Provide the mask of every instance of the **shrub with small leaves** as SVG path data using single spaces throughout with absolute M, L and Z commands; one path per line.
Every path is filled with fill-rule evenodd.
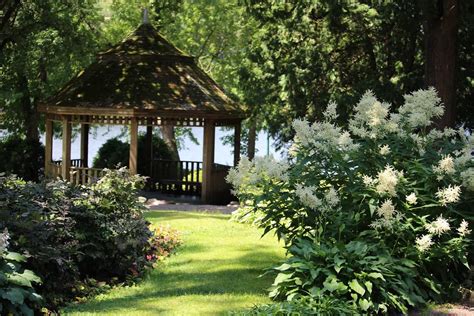
M 0 218 L 1 228 L 7 227 L 12 237 L 10 249 L 17 252 L 30 254 L 24 266 L 34 271 L 41 277 L 43 283 L 36 288 L 44 298 L 45 307 L 54 310 L 76 297 L 84 297 L 108 287 L 102 283 L 113 284 L 134 280 L 145 272 L 150 263 L 146 256 L 149 252 L 149 239 L 153 236 L 148 224 L 143 215 L 144 206 L 137 196 L 137 191 L 144 185 L 144 178 L 130 175 L 126 169 L 105 171 L 105 176 L 91 186 L 76 186 L 63 181 L 35 183 L 27 182 L 14 177 L 0 177 Z

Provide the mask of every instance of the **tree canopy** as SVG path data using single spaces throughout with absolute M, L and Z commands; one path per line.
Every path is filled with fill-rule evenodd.
M 341 120 L 346 122 L 353 109 L 348 106 L 354 103 L 366 90 L 371 89 L 384 100 L 398 104 L 406 92 L 422 88 L 425 84 L 424 72 L 425 62 L 424 16 L 436 9 L 433 5 L 440 1 L 330 1 L 326 0 L 278 1 L 266 0 L 262 1 L 246 0 L 245 4 L 249 14 L 258 21 L 258 30 L 252 38 L 251 49 L 240 72 L 241 82 L 246 92 L 244 101 L 254 105 L 255 115 L 265 118 L 271 133 L 278 138 L 281 144 L 291 137 L 291 120 L 303 116 L 311 121 L 316 119 L 331 99 L 342 107 Z M 463 2 L 460 10 L 457 88 L 457 122 L 473 124 L 474 116 L 471 105 L 474 84 L 472 63 L 473 27 L 474 14 L 472 4 Z
M 36 111 L 37 102 L 48 97 L 90 61 L 96 52 L 122 39 L 140 24 L 143 7 L 149 8 L 150 19 L 168 39 L 185 52 L 198 58 L 199 65 L 240 102 L 247 106 L 259 128 L 267 128 L 282 147 L 291 136 L 290 123 L 296 118 L 304 117 L 311 121 L 317 118 L 331 99 L 340 105 L 340 120 L 345 122 L 353 110 L 350 106 L 367 90 L 371 89 L 384 100 L 399 105 L 404 94 L 427 86 L 428 35 L 439 36 L 435 27 L 442 18 L 447 5 L 456 5 L 458 14 L 452 17 L 457 36 L 445 35 L 441 42 L 447 39 L 456 47 L 456 53 L 448 65 L 455 65 L 455 105 L 456 123 L 466 123 L 472 127 L 474 119 L 471 103 L 474 89 L 474 68 L 472 56 L 474 22 L 474 3 L 455 0 L 423 0 L 357 1 L 303 0 L 299 1 L 249 0 L 88 0 L 84 1 L 68 0 L 5 0 L 0 3 L 0 112 L 3 112 L 2 127 L 31 139 L 38 138 L 38 129 L 41 122 Z

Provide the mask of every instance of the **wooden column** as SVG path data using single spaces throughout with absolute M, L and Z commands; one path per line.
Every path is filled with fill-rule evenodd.
M 46 133 L 45 138 L 45 176 L 47 177 L 51 177 L 51 164 L 52 160 L 53 142 L 53 121 L 48 119 L 46 119 L 45 126 Z
M 145 155 L 145 161 L 147 168 L 146 167 L 147 172 L 147 176 L 151 176 L 152 175 L 153 155 L 153 126 L 147 126 L 146 130 L 146 134 Z
M 215 130 L 214 121 L 210 120 L 205 120 L 204 131 L 203 139 L 204 137 L 203 148 L 203 166 L 202 185 L 201 200 L 204 202 L 210 202 L 212 198 L 212 172 L 214 161 Z
M 89 133 L 90 125 L 88 124 L 81 124 L 81 136 L 80 141 L 81 139 L 80 148 L 80 156 L 82 163 L 82 167 L 88 167 L 88 161 L 89 141 Z
M 241 142 L 241 123 L 239 120 L 239 122 L 236 126 L 235 124 L 234 135 L 234 166 L 237 166 L 240 160 Z
M 130 145 L 129 162 L 129 166 L 130 174 L 133 175 L 137 174 L 137 167 L 138 145 L 138 122 L 137 118 L 132 118 L 131 120 L 130 131 Z
M 71 120 L 69 116 L 65 116 L 62 121 L 62 156 L 61 171 L 61 175 L 64 180 L 69 181 L 70 179 L 71 157 L 71 149 L 72 127 Z

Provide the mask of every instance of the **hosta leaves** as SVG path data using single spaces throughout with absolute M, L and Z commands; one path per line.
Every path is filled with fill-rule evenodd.
M 355 278 L 348 283 L 349 287 L 357 293 L 362 296 L 365 294 L 365 290 L 359 283 Z
M 7 300 L 14 304 L 20 305 L 24 303 L 26 291 L 22 289 L 18 288 L 10 288 L 8 289 L 2 290 L 1 295 L 2 298 Z
M 14 252 L 7 252 L 6 256 L 5 254 L 5 259 L 18 262 L 24 262 L 26 261 L 26 257 L 18 253 Z

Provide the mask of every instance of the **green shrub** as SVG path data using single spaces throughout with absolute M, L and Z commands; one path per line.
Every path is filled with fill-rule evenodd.
M 323 249 L 331 249 L 329 262 L 316 254 L 301 258 L 302 254 L 295 252 L 289 262 L 302 259 L 306 262 L 321 265 L 330 270 L 338 258 L 347 262 L 339 273 L 352 272 L 341 275 L 341 284 L 347 287 L 349 292 L 333 292 L 332 295 L 351 299 L 352 289 L 349 283 L 359 275 L 374 272 L 359 256 L 348 258 L 348 246 L 353 240 L 367 245 L 371 255 L 386 259 L 390 266 L 389 271 L 402 262 L 414 262 L 413 270 L 401 269 L 397 278 L 385 278 L 386 282 L 373 282 L 372 293 L 367 291 L 357 299 L 366 299 L 372 309 L 383 304 L 392 310 L 405 311 L 411 305 L 422 306 L 426 300 L 444 301 L 456 295 L 456 290 L 468 277 L 468 255 L 472 253 L 471 231 L 468 227 L 474 216 L 474 162 L 471 152 L 474 147 L 474 137 L 467 137 L 464 132 L 448 129 L 441 131 L 431 127 L 434 119 L 442 115 L 443 109 L 434 89 L 417 91 L 405 97 L 405 103 L 394 113 L 390 113 L 390 104 L 378 102 L 371 92 L 366 93 L 357 105 L 347 129 L 336 125 L 337 112 L 335 104 L 331 103 L 325 112 L 323 121 L 310 124 L 304 120 L 296 120 L 293 125 L 296 132 L 295 141 L 290 149 L 290 161 L 276 161 L 271 158 L 258 158 L 251 162 L 243 158 L 238 167 L 230 172 L 228 177 L 245 210 L 241 215 L 255 212 L 258 224 L 264 228 L 266 233 L 273 230 L 284 240 L 288 248 L 299 245 L 300 240 L 309 240 L 311 251 L 319 252 Z M 303 274 L 300 281 L 281 283 L 279 295 L 289 297 L 289 291 L 306 292 L 308 283 L 323 290 L 326 278 L 312 278 Z M 389 290 L 390 296 L 376 294 Z
M 7 250 L 9 235 L 7 231 L 3 231 L 0 235 L 0 313 L 3 315 L 34 315 L 34 311 L 40 309 L 40 304 L 42 300 L 41 296 L 36 293 L 32 284 L 37 284 L 41 282 L 40 278 L 33 272 L 23 267 L 26 257 L 16 252 L 11 252 Z
M 0 157 L 2 157 L 2 161 L 0 164 L 0 173 L 13 174 L 27 180 L 37 181 L 43 173 L 44 163 L 44 146 L 38 141 L 31 142 L 20 137 L 12 135 L 4 138 L 0 140 Z
M 98 168 L 107 168 L 112 169 L 118 167 L 116 166 L 128 167 L 129 161 L 129 143 L 124 142 L 117 138 L 113 138 L 106 141 L 99 149 L 93 160 L 93 167 Z M 159 159 L 172 160 L 173 155 L 166 143 L 159 137 L 154 135 L 153 138 L 153 159 Z M 145 157 L 146 136 L 144 134 L 140 134 L 138 138 L 138 157 Z M 138 163 L 138 174 L 146 174 L 146 165 Z
M 144 205 L 138 200 L 137 191 L 144 186 L 144 178 L 137 176 L 130 176 L 127 169 L 122 168 L 118 170 L 110 170 L 97 182 L 92 185 L 82 189 L 82 194 L 74 203 L 78 210 L 74 215 L 76 223 L 76 234 L 79 243 L 78 250 L 81 254 L 78 264 L 81 274 L 100 280 L 104 280 L 114 277 L 123 277 L 131 273 L 136 275 L 142 273 L 146 265 L 145 250 L 152 233 L 148 227 L 149 223 L 144 218 L 142 214 L 145 209 Z
M 319 244 L 309 240 L 299 239 L 288 249 L 291 256 L 285 263 L 272 269 L 277 275 L 270 294 L 272 298 L 289 300 L 302 295 L 318 296 L 323 295 L 331 295 L 342 298 L 363 312 L 380 313 L 387 313 L 387 306 L 394 306 L 403 313 L 407 313 L 407 306 L 414 307 L 424 303 L 422 292 L 417 284 L 422 284 L 423 280 L 418 277 L 415 262 L 408 259 L 397 259 L 392 257 L 384 245 L 370 244 L 363 241 L 351 241 L 345 245 L 326 241 Z
M 152 262 L 146 258 L 152 233 L 142 214 L 144 206 L 138 199 L 136 192 L 143 186 L 144 178 L 137 176 L 130 176 L 126 169 L 108 170 L 104 177 L 90 187 L 74 186 L 62 181 L 35 184 L 23 181 L 13 177 L 0 177 L 0 219 L 3 226 L 7 227 L 12 237 L 11 249 L 18 252 L 26 252 L 30 255 L 25 266 L 36 272 L 44 282 L 37 289 L 45 299 L 46 307 L 53 310 L 68 301 L 94 292 L 94 284 L 122 282 L 141 275 Z
M 314 297 L 298 297 L 291 301 L 262 305 L 257 306 L 249 310 L 245 311 L 231 313 L 231 315 L 236 316 L 303 316 L 307 315 L 330 316 L 350 316 L 358 314 L 356 311 L 351 305 L 344 301 L 330 296 L 316 296 Z
M 76 222 L 73 214 L 79 211 L 74 207 L 73 200 L 80 196 L 80 190 L 64 182 L 38 183 L 27 182 L 13 177 L 0 177 L 0 221 L 10 232 L 12 239 L 10 247 L 14 251 L 22 253 L 26 252 L 30 254 L 27 264 L 28 268 L 36 272 L 42 279 L 42 284 L 38 289 L 44 297 L 46 305 L 53 309 L 63 301 L 69 295 L 69 291 L 80 279 L 80 272 L 77 266 L 78 247 L 79 243 L 76 236 Z

